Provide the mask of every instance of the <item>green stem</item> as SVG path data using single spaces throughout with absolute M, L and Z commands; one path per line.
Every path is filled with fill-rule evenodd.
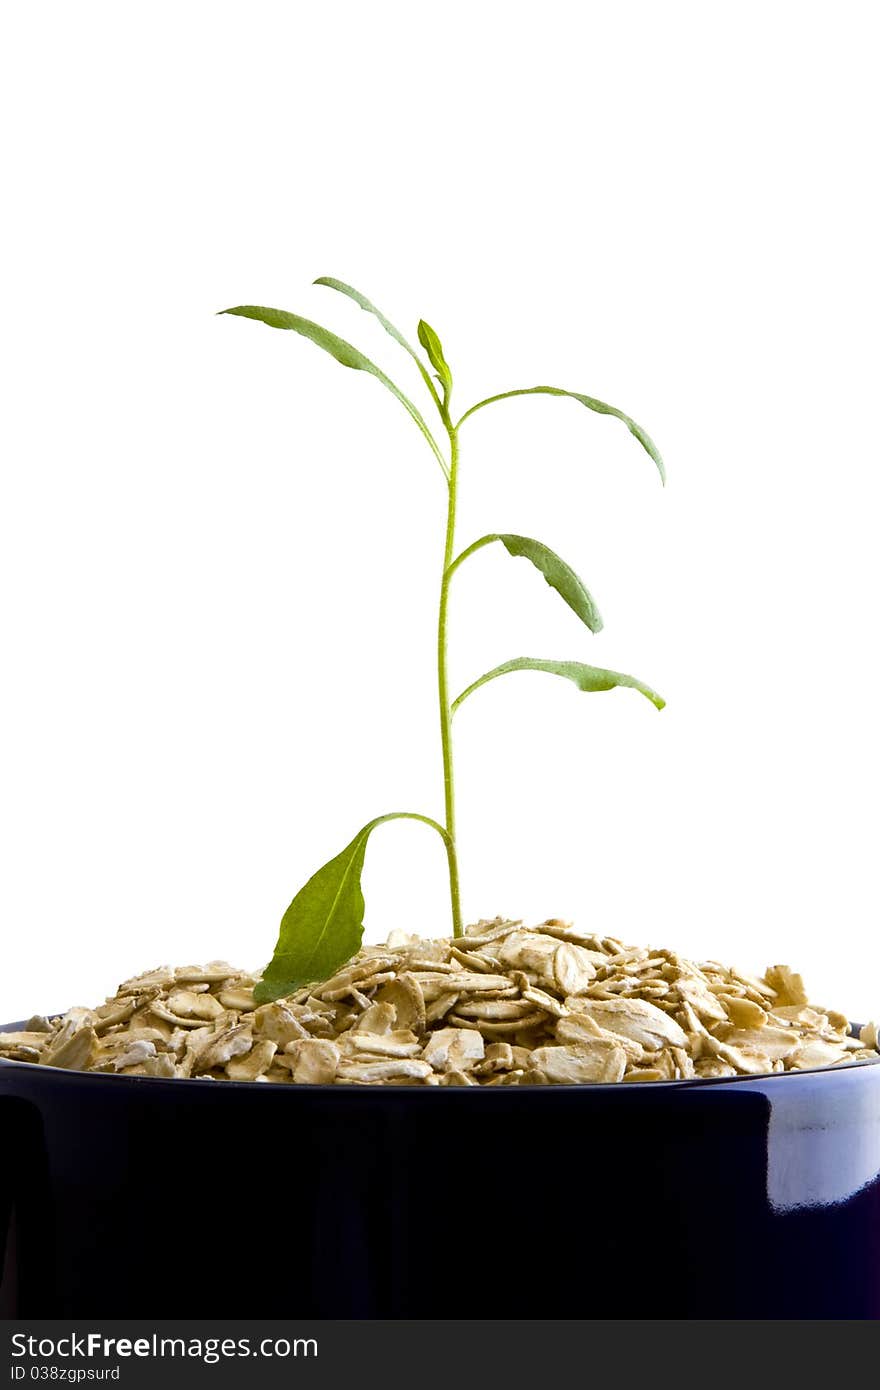
M 498 533 L 492 533 L 484 536 L 474 542 L 463 551 L 452 561 L 447 570 L 447 577 L 450 579 L 460 565 L 476 552 L 482 548 L 501 539 Z
M 441 836 L 448 851 L 450 846 L 450 838 L 446 829 L 435 820 L 422 814 L 409 812 L 391 812 L 376 818 L 363 829 L 368 833 L 378 825 L 397 819 L 408 819 L 422 823 L 434 829 Z
M 445 548 L 439 605 L 437 661 L 446 825 L 451 904 L 454 936 L 460 937 L 463 933 L 455 825 L 454 776 L 452 746 L 452 715 L 449 699 L 447 667 L 447 623 L 450 570 L 453 561 L 457 494 L 458 438 L 449 418 L 448 412 L 444 411 L 444 419 L 449 433 L 451 449 Z
M 538 386 L 539 387 L 520 388 L 496 394 L 478 402 L 467 410 L 461 417 L 454 428 L 458 430 L 465 421 L 478 411 L 491 404 L 504 400 L 526 395 L 539 394 L 546 394 L 562 397 L 574 397 L 582 401 L 594 399 L 581 397 L 561 388 Z M 595 406 L 602 406 L 602 413 L 620 414 L 620 413 L 598 401 L 594 401 Z

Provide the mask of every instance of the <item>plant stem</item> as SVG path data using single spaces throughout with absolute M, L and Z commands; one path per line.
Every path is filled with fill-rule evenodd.
M 408 819 L 422 823 L 436 830 L 443 840 L 448 850 L 449 838 L 447 830 L 435 820 L 422 814 L 410 812 L 391 812 L 376 818 L 363 830 L 367 833 L 378 825 L 397 819 Z
M 465 560 L 482 548 L 499 540 L 500 536 L 496 533 L 492 533 L 482 537 L 470 545 L 453 560 L 449 566 L 447 572 L 449 579 Z
M 451 903 L 454 936 L 459 937 L 463 935 L 455 825 L 454 777 L 452 746 L 452 716 L 449 698 L 447 667 L 447 618 L 450 577 L 449 571 L 454 555 L 455 523 L 457 494 L 458 437 L 445 410 L 444 419 L 449 435 L 451 449 L 445 548 L 439 605 L 437 663 L 445 805 L 445 815 Z

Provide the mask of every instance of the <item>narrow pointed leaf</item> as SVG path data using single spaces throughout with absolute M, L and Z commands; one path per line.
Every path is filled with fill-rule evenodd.
M 603 622 L 593 599 L 583 582 L 571 567 L 546 545 L 534 539 L 512 534 L 501 534 L 497 537 L 512 556 L 526 558 L 540 571 L 548 585 L 558 592 L 568 605 L 594 634 L 602 630 Z
M 563 677 L 573 682 L 582 692 L 603 692 L 619 687 L 632 688 L 640 692 L 660 710 L 666 705 L 664 699 L 649 687 L 631 676 L 577 662 L 563 662 L 522 657 L 506 662 L 483 675 L 457 697 L 452 706 L 453 712 L 473 692 L 491 680 L 506 674 L 521 671 L 540 671 Z
M 314 284 L 331 288 L 353 300 L 363 310 L 373 315 L 392 338 L 413 358 L 435 401 L 439 406 L 439 401 L 434 383 L 415 349 L 391 321 L 387 319 L 377 307 L 365 296 L 353 287 L 333 277 L 322 276 L 315 280 Z
M 315 343 L 345 367 L 366 372 L 381 382 L 401 403 L 415 422 L 430 445 L 444 472 L 448 476 L 447 464 L 422 415 L 410 400 L 380 368 L 351 344 L 316 323 L 287 311 L 258 306 L 244 305 L 228 309 L 220 313 L 255 319 L 274 328 L 291 330 Z
M 418 361 L 417 355 L 413 347 L 391 321 L 387 319 L 377 307 L 365 296 L 353 287 L 333 277 L 323 276 L 317 278 L 313 283 L 317 285 L 331 288 L 350 298 L 363 310 L 373 315 L 380 323 L 387 333 Z
M 346 848 L 317 871 L 298 892 L 284 914 L 274 955 L 255 991 L 257 1002 L 266 1002 L 290 993 L 304 984 L 329 977 L 359 949 L 363 933 L 364 901 L 361 882 L 366 847 L 370 832 L 378 822 L 374 821 L 362 828 Z
M 429 826 L 438 833 L 451 853 L 451 842 L 445 829 L 434 820 L 419 813 L 396 811 L 379 816 L 362 827 L 349 845 L 314 874 L 295 896 L 283 916 L 273 958 L 253 992 L 258 1003 L 269 1002 L 316 980 L 328 978 L 356 953 L 362 942 L 365 904 L 361 884 L 366 848 L 371 832 L 381 824 L 395 820 L 413 820 Z
M 618 409 L 590 396 L 550 386 L 538 386 L 504 392 L 479 402 L 468 410 L 460 419 L 459 426 L 471 415 L 486 406 L 499 401 L 515 397 L 536 394 L 543 394 L 574 399 L 589 409 L 597 413 L 613 416 L 623 422 L 653 460 L 664 484 L 666 480 L 665 469 L 661 455 L 648 433 L 630 417 Z
M 433 328 L 424 320 L 420 320 L 418 327 L 418 338 L 441 382 L 444 392 L 444 397 L 448 397 L 452 387 L 452 378 L 451 371 L 446 361 L 439 337 Z

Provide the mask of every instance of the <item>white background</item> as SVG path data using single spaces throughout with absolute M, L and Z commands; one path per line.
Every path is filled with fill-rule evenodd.
M 799 965 L 815 998 L 864 1017 L 880 1010 L 877 847 L 878 566 L 876 81 L 871 5 L 502 3 L 29 3 L 3 8 L 2 436 L 2 734 L 0 1018 L 101 1000 L 126 975 L 159 962 L 222 956 L 253 967 L 269 957 L 281 912 L 300 883 L 374 815 L 397 808 L 442 812 L 433 659 L 444 506 L 442 477 L 410 419 L 373 379 L 342 369 L 306 341 L 214 312 L 241 302 L 275 304 L 319 319 L 366 350 L 421 401 L 419 376 L 374 320 L 311 279 L 329 273 L 359 286 L 410 334 L 422 314 L 441 332 L 461 408 L 497 389 L 548 382 L 595 394 L 629 411 L 651 431 L 668 460 L 668 489 L 624 427 L 563 400 L 517 400 L 487 409 L 464 428 L 459 543 L 499 528 L 540 536 L 579 569 L 603 609 L 607 630 L 593 638 L 526 563 L 487 549 L 458 576 L 451 659 L 456 690 L 486 667 L 521 653 L 591 661 L 641 675 L 668 698 L 662 715 L 632 691 L 588 696 L 544 675 L 512 676 L 478 693 L 456 721 L 460 835 L 466 915 L 569 916 L 624 936 L 760 968 L 778 959 Z M 400 926 L 439 934 L 448 924 L 442 847 L 427 828 L 397 823 L 374 835 L 365 880 L 369 936 Z

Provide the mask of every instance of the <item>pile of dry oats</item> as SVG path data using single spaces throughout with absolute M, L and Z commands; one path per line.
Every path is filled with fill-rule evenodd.
M 56 1019 L 32 1018 L 23 1032 L 0 1034 L 0 1057 L 70 1069 L 131 1075 L 297 1084 L 492 1085 L 645 1082 L 804 1070 L 878 1058 L 878 1026 L 870 1023 L 854 1038 L 844 1014 L 809 1004 L 802 979 L 785 965 L 772 966 L 760 980 L 711 961 L 697 965 L 669 950 L 634 948 L 554 919 L 528 930 L 519 922 L 497 920 L 472 925 L 463 939 L 435 941 L 393 934 L 385 946 L 365 947 L 335 976 L 268 1005 L 254 1005 L 255 978 L 219 961 L 203 967 L 157 968 L 123 983 L 113 999 L 94 1009 L 74 1008 Z

